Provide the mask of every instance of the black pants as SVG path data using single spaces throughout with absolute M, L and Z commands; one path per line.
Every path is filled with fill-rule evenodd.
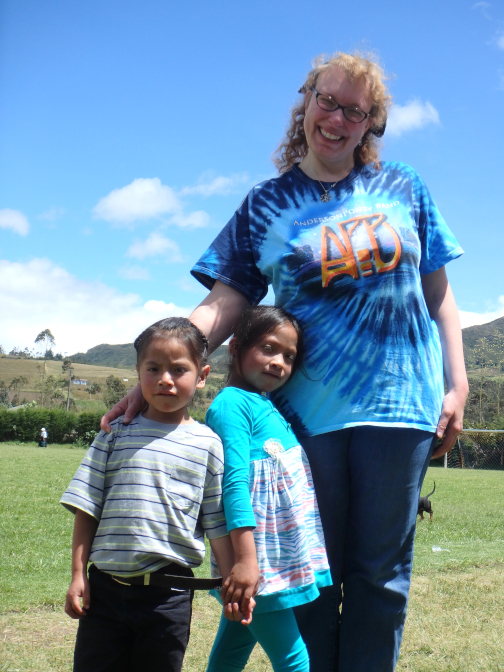
M 155 586 L 127 586 L 118 583 L 108 575 L 91 566 L 89 573 L 91 600 L 89 612 L 80 619 L 74 656 L 74 672 L 180 672 L 190 633 L 193 592 L 189 590 L 183 591 Z

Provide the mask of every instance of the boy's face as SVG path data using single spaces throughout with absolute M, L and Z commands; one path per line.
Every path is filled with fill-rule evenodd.
M 164 339 L 153 339 L 146 349 L 141 360 L 137 366 L 142 393 L 150 408 L 142 414 L 148 419 L 167 424 L 183 424 L 191 421 L 187 411 L 187 407 L 195 393 L 197 389 L 203 389 L 210 368 L 206 366 L 200 370 L 193 360 L 185 344 L 174 338 Z

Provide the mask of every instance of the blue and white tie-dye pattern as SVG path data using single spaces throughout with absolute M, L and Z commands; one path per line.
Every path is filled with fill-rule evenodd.
M 421 275 L 431 273 L 463 253 L 416 171 L 401 163 L 383 163 L 380 172 L 371 167 L 357 168 L 331 191 L 333 199 L 327 203 L 320 202 L 321 186 L 297 168 L 253 188 L 232 218 L 192 270 L 193 275 L 209 288 L 216 278 L 238 290 L 252 303 L 260 302 L 271 283 L 275 293 L 275 303 L 292 312 L 303 324 L 307 348 L 303 371 L 298 371 L 290 382 L 273 396 L 276 404 L 298 432 L 314 435 L 356 425 L 400 426 L 435 431 L 444 394 L 441 346 L 437 327 L 429 315 L 421 287 Z

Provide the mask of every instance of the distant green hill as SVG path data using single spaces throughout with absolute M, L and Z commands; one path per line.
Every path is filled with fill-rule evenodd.
M 472 350 L 479 338 L 486 337 L 492 342 L 496 331 L 504 336 L 504 317 L 501 318 L 485 324 L 468 327 L 462 330 L 463 336 L 464 346 Z
M 504 336 L 504 317 L 503 317 L 488 323 L 469 327 L 462 330 L 464 349 L 464 354 L 467 368 L 472 368 L 477 362 L 478 358 L 475 351 L 479 340 L 483 337 L 487 339 L 490 351 L 491 352 L 493 347 L 497 342 L 496 333 Z
M 116 345 L 102 344 L 89 349 L 86 353 L 77 353 L 70 356 L 71 361 L 75 363 L 86 364 L 118 368 L 134 368 L 136 364 L 136 352 L 132 343 Z M 228 346 L 222 345 L 210 356 L 209 361 L 214 372 L 223 372 L 227 370 L 228 358 Z
M 134 368 L 136 364 L 136 352 L 132 343 L 116 345 L 102 344 L 89 349 L 86 353 L 77 353 L 70 356 L 71 361 L 75 363 L 88 364 L 118 368 Z
M 136 353 L 132 343 L 117 345 L 101 344 L 89 349 L 86 353 L 77 353 L 70 356 L 71 362 L 119 368 L 130 368 L 136 366 Z M 473 366 L 475 359 L 474 350 L 479 339 L 485 336 L 489 341 L 491 347 L 496 331 L 504 335 L 504 316 L 489 323 L 465 328 L 462 332 L 466 362 L 468 366 Z M 222 345 L 211 356 L 209 361 L 214 372 L 223 372 L 227 371 L 229 355 L 227 345 Z

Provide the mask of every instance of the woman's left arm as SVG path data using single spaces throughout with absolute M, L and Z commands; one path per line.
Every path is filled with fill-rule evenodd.
M 463 427 L 463 418 L 465 402 L 469 390 L 464 360 L 461 327 L 456 303 L 446 275 L 445 266 L 434 272 L 422 276 L 422 287 L 427 306 L 431 317 L 436 322 L 440 336 L 443 356 L 444 372 L 447 380 L 448 390 L 443 401 L 442 409 L 437 428 L 437 436 L 444 439 L 440 446 L 434 451 L 432 458 L 440 457 L 452 449 L 459 434 Z

